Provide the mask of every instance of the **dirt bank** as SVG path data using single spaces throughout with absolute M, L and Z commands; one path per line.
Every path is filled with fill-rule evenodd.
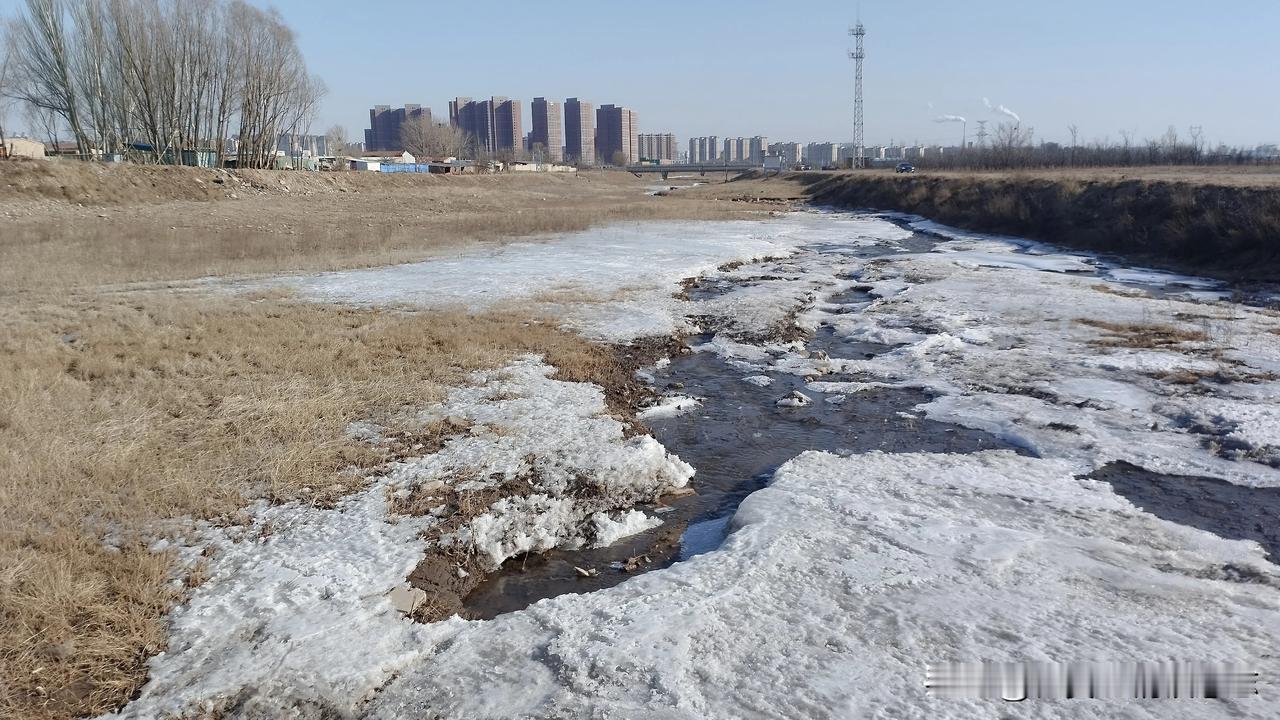
M 228 171 L 51 160 L 0 163 L 0 293 L 62 291 L 119 282 L 184 280 L 199 277 L 356 268 L 416 261 L 473 243 L 534 234 L 577 231 L 608 222 L 659 219 L 712 219 L 750 214 L 760 209 L 706 198 L 646 196 L 647 181 L 624 172 L 474 176 L 389 175 L 363 172 L 312 173 L 280 171 Z
M 799 172 L 770 177 L 754 176 L 708 192 L 722 198 L 797 200 L 843 208 L 869 208 L 907 212 L 971 230 L 1021 236 L 1072 248 L 1122 255 L 1149 264 L 1237 281 L 1275 281 L 1280 278 L 1280 173 L 1245 173 L 1232 175 L 1136 169 L 1127 174 L 1101 171 L 1055 172 L 1039 174 L 992 173 L 982 174 L 940 173 L 896 175 L 885 172 Z

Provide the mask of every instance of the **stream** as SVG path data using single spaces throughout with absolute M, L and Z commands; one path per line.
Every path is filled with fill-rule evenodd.
M 655 391 L 699 398 L 702 405 L 681 415 L 646 421 L 656 439 L 697 470 L 691 486 L 697 493 L 643 509 L 662 518 L 662 525 L 600 549 L 561 551 L 513 558 L 465 598 L 469 616 L 486 620 L 560 594 L 589 592 L 619 584 L 635 574 L 663 568 L 717 548 L 726 538 L 734 512 L 745 497 L 766 486 L 777 468 L 808 449 L 848 456 L 875 451 L 894 453 L 966 453 L 1003 448 L 1026 454 L 1026 450 L 987 432 L 927 419 L 912 409 L 933 399 L 925 390 L 880 387 L 846 395 L 830 395 L 807 388 L 805 377 L 785 372 L 768 372 L 769 383 L 745 381 L 742 369 L 703 347 L 713 339 L 709 333 L 685 338 L 685 351 L 651 373 Z M 1116 492 L 1164 519 L 1208 530 L 1224 537 L 1258 539 L 1275 559 L 1280 546 L 1274 527 L 1280 516 L 1280 491 L 1250 488 L 1207 478 L 1170 478 L 1129 465 L 1115 464 L 1098 470 L 1093 477 L 1110 482 Z M 1082 265 L 1068 272 L 1119 282 L 1159 297 L 1183 296 L 1258 302 L 1257 292 L 1245 297 L 1219 282 L 1130 267 L 1109 259 L 1071 253 Z M 914 231 L 910 238 L 889 244 L 814 242 L 786 260 L 789 266 L 838 262 L 843 257 L 861 261 L 903 253 L 929 252 L 951 238 L 927 231 Z M 847 359 L 872 358 L 892 347 L 844 340 L 825 325 L 801 340 L 808 354 Z M 874 299 L 862 286 L 845 290 L 817 289 L 830 314 L 861 313 Z M 714 275 L 697 279 L 684 293 L 689 301 L 711 300 L 743 288 L 742 279 Z M 778 399 L 800 390 L 813 401 L 801 407 L 778 407 Z M 1017 252 L 1034 262 L 1049 249 L 1029 242 Z M 769 260 L 751 264 L 766 276 L 773 271 Z M 912 229 L 908 218 L 888 215 L 900 227 Z M 1259 508 L 1258 513 L 1239 512 L 1251 502 Z M 834 375 L 823 380 L 855 379 Z

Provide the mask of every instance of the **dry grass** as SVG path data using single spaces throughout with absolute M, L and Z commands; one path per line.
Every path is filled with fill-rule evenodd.
M 727 202 L 675 194 L 667 198 L 644 195 L 646 182 L 624 172 L 592 172 L 566 176 L 541 175 L 456 177 L 384 176 L 372 173 L 258 173 L 250 186 L 230 195 L 189 193 L 194 199 L 145 199 L 143 191 L 116 194 L 108 204 L 78 205 L 40 195 L 40 189 L 14 183 L 13 175 L 27 172 L 28 165 L 0 163 L 0 190 L 9 185 L 13 198 L 0 191 L 0 220 L 6 229 L 0 236 L 0 296 L 128 282 L 185 280 L 199 277 L 341 269 L 415 261 L 477 243 L 513 237 L 583 230 L 603 223 L 668 219 L 713 219 L 753 215 L 755 211 Z M 108 171 L 76 163 L 53 179 L 92 188 L 94 182 L 137 181 L 136 174 L 155 170 L 125 166 Z M 205 171 L 172 169 L 163 179 L 196 182 Z M 279 182 L 291 183 L 291 192 L 282 192 Z
M 1209 336 L 1202 330 L 1182 328 L 1163 324 L 1117 323 L 1092 319 L 1077 319 L 1077 323 L 1105 331 L 1104 335 L 1090 343 L 1098 347 L 1121 347 L 1142 349 L 1163 348 L 1190 342 L 1206 342 Z
M 121 704 L 145 677 L 144 659 L 164 646 L 163 614 L 183 593 L 169 582 L 174 570 L 171 555 L 146 551 L 148 537 L 168 518 L 195 517 L 230 523 L 249 497 L 329 501 L 360 483 L 359 469 L 383 462 L 397 445 L 378 451 L 345 435 L 348 422 L 370 417 L 393 428 L 404 408 L 428 404 L 469 369 L 495 366 L 526 350 L 543 352 L 575 377 L 600 377 L 608 372 L 610 352 L 540 323 L 515 318 L 456 314 L 401 314 L 291 303 L 278 297 L 246 301 L 135 294 L 82 297 L 58 304 L 33 304 L 0 310 L 0 465 L 6 468 L 0 491 L 0 660 L 0 716 L 42 718 L 101 712 Z M 404 428 L 406 444 L 428 441 L 421 428 Z M 109 548 L 102 541 L 108 533 L 120 538 Z
M 173 553 L 148 551 L 151 539 L 183 533 L 194 517 L 227 524 L 247 521 L 243 507 L 253 497 L 328 504 L 362 483 L 362 469 L 438 446 L 456 427 L 413 427 L 409 410 L 428 404 L 472 369 L 494 367 L 524 352 L 541 352 L 565 379 L 601 383 L 611 408 L 627 413 L 644 392 L 631 370 L 655 348 L 613 349 L 588 343 L 511 307 L 476 317 L 457 312 L 391 312 L 296 303 L 283 296 L 238 297 L 167 291 L 164 285 L 204 276 L 350 268 L 420 259 L 471 243 L 523 235 L 584 229 L 597 223 L 630 220 L 731 217 L 749 214 L 727 202 L 644 196 L 646 182 L 621 172 L 569 176 L 442 178 L 360 174 L 224 173 L 175 168 L 106 167 L 80 164 L 0 163 L 0 450 L 0 698 L 0 717 L 64 718 L 107 711 L 124 703 L 145 679 L 145 660 L 166 645 L 164 613 L 207 576 L 207 564 L 177 569 Z M 391 442 L 373 445 L 347 437 L 346 426 L 362 418 L 387 427 Z M 425 512 L 433 501 L 424 496 L 397 505 L 396 512 Z M 477 498 L 457 499 L 461 514 L 480 511 Z

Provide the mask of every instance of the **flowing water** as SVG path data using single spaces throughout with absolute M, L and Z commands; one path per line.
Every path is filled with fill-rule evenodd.
M 660 568 L 718 548 L 728 534 L 733 514 L 745 497 L 767 485 L 778 467 L 807 449 L 849 455 L 874 451 L 964 453 L 997 448 L 1026 452 L 988 433 L 922 418 L 912 408 L 931 399 L 925 391 L 899 388 L 868 389 L 846 396 L 827 395 L 807 388 L 805 378 L 784 372 L 768 373 L 771 383 L 763 386 L 743 380 L 743 371 L 711 352 L 692 351 L 711 336 L 687 337 L 687 351 L 653 373 L 655 388 L 700 398 L 703 405 L 684 415 L 647 422 L 657 440 L 696 469 L 692 495 L 644 509 L 660 515 L 664 525 L 597 550 L 559 551 L 512 559 L 465 599 L 471 617 L 488 618 L 523 608 L 543 598 L 610 587 L 637 573 Z M 1217 480 L 1166 477 L 1120 463 L 1099 470 L 1094 476 L 1109 481 L 1117 492 L 1159 517 L 1231 537 L 1259 540 L 1275 559 L 1280 551 L 1280 490 L 1241 487 Z M 1230 289 L 1211 281 L 1186 287 L 1183 278 L 1146 270 L 1130 271 L 1112 262 L 1098 261 L 1082 274 L 1124 282 L 1157 295 L 1192 290 L 1229 297 Z M 906 252 L 928 252 L 941 239 L 917 232 L 911 238 L 888 245 L 817 243 L 801 248 L 800 256 L 863 260 Z M 806 350 L 834 358 L 865 359 L 891 349 L 882 345 L 848 341 L 821 327 L 804 341 Z M 692 301 L 710 300 L 736 290 L 736 279 L 712 276 L 686 287 L 684 297 Z M 825 296 L 834 314 L 859 313 L 874 300 L 864 286 Z M 777 407 L 777 400 L 799 389 L 813 401 L 802 407 Z
M 636 571 L 654 570 L 714 549 L 724 541 L 733 513 L 746 496 L 766 486 L 776 468 L 806 450 L 821 450 L 846 455 L 874 451 L 963 453 L 995 448 L 1017 449 L 987 433 L 919 418 L 910 409 L 931 399 L 924 391 L 894 388 L 866 390 L 845 399 L 805 389 L 805 378 L 782 372 L 769 373 L 773 383 L 764 387 L 743 380 L 743 373 L 712 353 L 690 351 L 671 359 L 670 364 L 654 373 L 656 386 L 702 399 L 699 409 L 676 417 L 647 421 L 656 440 L 697 470 L 692 486 L 697 492 L 658 509 L 665 524 L 604 548 L 581 551 L 558 551 L 513 559 L 469 595 L 465 602 L 472 617 L 487 618 L 523 608 L 540 599 L 573 592 L 585 592 L 615 585 L 633 575 L 622 567 L 633 557 L 648 558 Z M 824 326 L 805 342 L 807 350 L 838 358 L 862 359 L 887 350 L 888 346 L 844 340 Z M 694 300 L 711 298 L 734 289 L 731 282 L 721 278 L 702 281 L 688 289 L 686 296 Z M 865 257 L 895 253 L 896 249 L 822 245 L 808 250 L 822 254 L 855 254 Z M 864 290 L 852 290 L 831 297 L 855 313 L 873 300 Z M 775 402 L 795 390 L 801 390 L 814 401 L 808 406 L 779 408 Z M 710 335 L 686 338 L 689 349 L 710 341 Z M 932 241 L 921 237 L 917 244 L 925 247 Z M 577 568 L 599 573 L 585 577 Z

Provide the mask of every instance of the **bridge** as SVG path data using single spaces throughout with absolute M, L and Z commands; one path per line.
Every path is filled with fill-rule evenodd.
M 638 176 L 643 173 L 661 173 L 662 179 L 666 180 L 670 174 L 696 174 L 705 176 L 709 173 L 721 173 L 719 172 L 738 174 L 763 169 L 763 165 L 744 162 L 736 163 L 693 163 L 658 165 L 648 164 L 630 165 L 625 168 Z

